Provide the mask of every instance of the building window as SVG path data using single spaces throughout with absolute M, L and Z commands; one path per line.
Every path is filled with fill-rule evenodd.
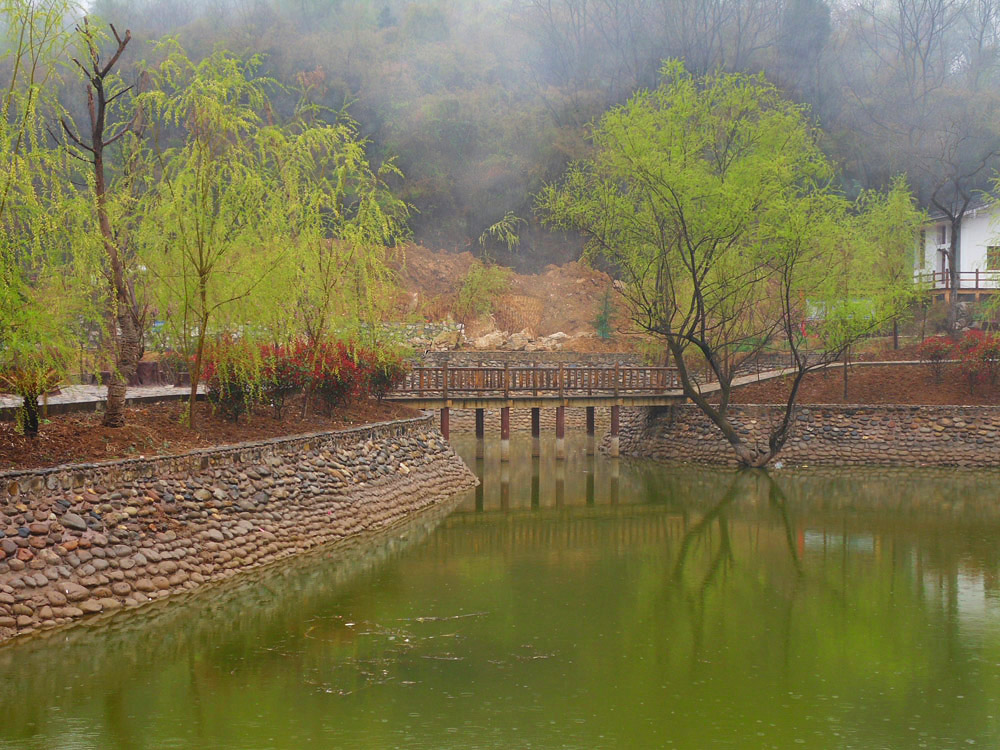
M 927 233 L 925 227 L 920 230 L 918 257 L 918 268 L 922 270 L 922 269 L 926 268 L 927 263 L 926 260 L 926 237 Z
M 943 245 L 947 244 L 947 224 L 940 224 L 937 228 L 937 241 L 938 245 Z
M 996 245 L 992 246 L 987 246 L 986 261 L 986 269 L 991 271 L 996 270 L 1000 270 L 1000 246 Z

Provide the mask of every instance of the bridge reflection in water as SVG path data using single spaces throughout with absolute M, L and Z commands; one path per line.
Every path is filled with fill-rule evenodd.
M 529 435 L 518 435 L 510 444 L 510 460 L 502 460 L 499 440 L 477 440 L 473 435 L 452 435 L 452 443 L 479 479 L 480 483 L 468 500 L 458 507 L 458 512 L 520 511 L 581 506 L 609 506 L 618 504 L 621 493 L 620 459 L 597 456 L 587 449 L 587 439 L 583 436 L 575 436 L 567 442 L 571 445 L 562 458 L 558 458 L 552 441 L 542 443 L 541 455 L 532 455 L 532 441 Z

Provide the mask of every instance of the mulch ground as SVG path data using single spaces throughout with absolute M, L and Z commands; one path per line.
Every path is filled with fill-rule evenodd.
M 977 385 L 971 392 L 968 382 L 962 378 L 957 365 L 946 365 L 940 382 L 935 382 L 929 367 L 925 365 L 899 365 L 895 366 L 860 366 L 848 368 L 848 388 L 845 400 L 843 370 L 840 366 L 807 375 L 800 388 L 798 399 L 799 404 L 917 404 L 940 405 L 1000 405 L 1000 386 Z M 791 377 L 753 384 L 734 390 L 732 400 L 736 403 L 784 403 L 791 387 Z
M 403 405 L 365 400 L 358 400 L 336 410 L 333 417 L 314 413 L 302 420 L 300 404 L 295 400 L 286 407 L 281 421 L 275 420 L 271 408 L 258 408 L 251 416 L 243 415 L 238 423 L 227 422 L 204 401 L 196 405 L 195 428 L 189 428 L 181 422 L 188 405 L 178 401 L 147 405 L 128 409 L 127 426 L 120 428 L 107 428 L 100 425 L 101 415 L 92 412 L 59 415 L 44 423 L 37 438 L 29 439 L 18 433 L 13 422 L 0 422 L 0 471 L 131 457 L 171 454 L 219 445 L 328 430 L 342 429 L 370 423 L 416 416 L 420 413 Z

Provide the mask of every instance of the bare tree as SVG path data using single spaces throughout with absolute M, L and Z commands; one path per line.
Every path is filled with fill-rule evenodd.
M 138 122 L 138 114 L 131 120 L 108 125 L 109 107 L 132 90 L 134 86 L 114 85 L 113 72 L 131 39 L 130 31 L 121 36 L 112 24 L 111 29 L 116 45 L 109 58 L 103 61 L 96 35 L 85 18 L 78 30 L 88 55 L 85 63 L 74 57 L 74 62 L 86 78 L 89 132 L 83 137 L 66 118 L 61 120 L 62 127 L 70 141 L 81 150 L 93 170 L 95 209 L 106 261 L 105 271 L 109 287 L 109 308 L 107 312 L 107 325 L 113 348 L 114 364 L 107 387 L 107 406 L 103 421 L 104 426 L 119 427 L 125 424 L 125 402 L 128 380 L 134 377 L 138 363 L 142 356 L 145 309 L 138 304 L 128 262 L 127 238 L 113 226 L 108 207 L 109 196 L 105 151 L 134 129 Z M 109 83 L 117 90 L 108 91 Z

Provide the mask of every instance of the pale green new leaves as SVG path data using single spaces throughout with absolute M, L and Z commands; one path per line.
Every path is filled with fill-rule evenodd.
M 732 352 L 760 347 L 760 342 L 789 331 L 791 319 L 803 320 L 812 304 L 828 308 L 835 289 L 842 302 L 859 295 L 882 294 L 874 284 L 839 287 L 837 259 L 844 248 L 850 248 L 849 270 L 842 262 L 839 270 L 873 280 L 871 245 L 877 238 L 865 232 L 876 219 L 871 213 L 878 200 L 869 195 L 856 207 L 832 189 L 833 170 L 817 145 L 816 134 L 801 107 L 788 101 L 760 76 L 715 74 L 699 81 L 687 73 L 678 61 L 664 65 L 660 87 L 637 93 L 628 103 L 607 113 L 593 130 L 594 157 L 571 168 L 562 184 L 548 187 L 539 195 L 538 209 L 551 224 L 582 230 L 588 237 L 588 251 L 611 259 L 620 269 L 637 324 L 685 351 L 690 345 L 715 362 L 721 377 L 731 375 L 738 362 Z M 894 224 L 891 235 L 896 242 L 909 225 L 904 230 Z
M 266 156 L 278 176 L 286 208 L 284 241 L 290 249 L 288 263 L 281 268 L 284 294 L 271 301 L 273 335 L 279 339 L 304 333 L 311 342 L 319 341 L 334 332 L 342 336 L 359 335 L 370 339 L 370 344 L 379 328 L 375 325 L 393 299 L 394 281 L 386 250 L 406 236 L 407 205 L 392 196 L 382 178 L 399 173 L 390 162 L 376 172 L 368 164 L 365 142 L 358 137 L 356 123 L 341 114 L 334 123 L 302 117 L 288 129 L 269 128 L 266 133 Z
M 380 304 L 392 296 L 385 248 L 405 233 L 406 206 L 392 197 L 381 178 L 395 169 L 389 163 L 377 174 L 370 166 L 354 123 L 343 117 L 333 124 L 301 118 L 286 128 L 272 123 L 268 92 L 274 82 L 256 76 L 259 60 L 242 61 L 223 50 L 196 64 L 173 46 L 168 57 L 153 75 L 155 89 L 141 96 L 139 104 L 154 122 L 162 122 L 183 132 L 183 144 L 155 153 L 150 165 L 141 254 L 156 290 L 157 316 L 171 325 L 174 344 L 200 361 L 207 340 L 218 336 L 289 341 L 303 334 L 315 340 L 375 318 Z
M 827 350 L 838 351 L 848 346 L 860 336 L 880 329 L 886 322 L 906 316 L 920 290 L 913 280 L 912 260 L 914 244 L 925 215 L 917 208 L 905 178 L 897 176 L 888 192 L 864 191 L 847 214 L 838 219 L 831 232 L 836 242 L 825 256 L 826 264 L 825 273 L 817 274 L 822 284 L 809 296 L 816 309 L 823 307 L 826 314 L 812 325 Z
M 22 0 L 6 0 L 0 4 L 0 69 L 8 76 L 0 103 L 0 366 L 64 369 L 72 332 L 87 307 L 83 293 L 87 272 L 77 238 L 86 214 L 86 204 L 79 201 L 65 176 L 71 171 L 63 152 L 47 144 L 46 122 L 62 112 L 55 96 L 62 56 L 71 40 L 67 21 L 75 6 L 67 1 L 29 2 Z

